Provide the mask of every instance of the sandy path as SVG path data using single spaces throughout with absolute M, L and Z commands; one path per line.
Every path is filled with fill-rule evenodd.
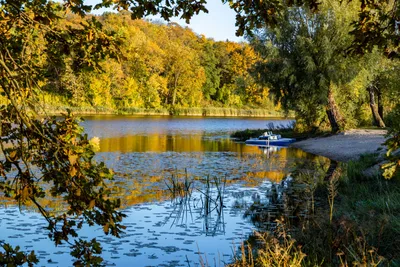
M 345 162 L 358 159 L 361 154 L 376 152 L 385 148 L 382 144 L 385 140 L 386 130 L 366 130 L 358 129 L 356 130 L 351 130 L 347 131 L 343 134 L 334 135 L 328 137 L 312 138 L 294 143 L 290 146 L 298 148 L 310 153 L 324 156 L 337 161 Z

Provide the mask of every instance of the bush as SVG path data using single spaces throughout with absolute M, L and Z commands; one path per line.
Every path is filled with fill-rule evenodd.
M 388 138 L 385 144 L 388 148 L 387 156 L 390 162 L 386 164 L 382 165 L 383 171 L 384 169 L 383 175 L 386 179 L 390 179 L 396 176 L 399 176 L 400 170 L 399 172 L 400 166 L 400 153 L 397 153 L 399 149 L 400 145 L 400 104 L 396 104 L 398 105 L 388 114 L 387 119 L 387 124 L 391 128 L 389 128 L 387 136 Z

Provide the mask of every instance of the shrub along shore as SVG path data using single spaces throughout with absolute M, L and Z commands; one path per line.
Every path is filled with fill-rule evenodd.
M 365 130 L 354 130 L 347 134 L 334 135 L 326 138 L 320 138 L 305 140 L 313 142 L 312 149 L 308 149 L 305 141 L 299 142 L 303 150 L 337 159 L 342 161 L 331 160 L 328 166 L 319 162 L 305 163 L 292 173 L 293 180 L 289 187 L 283 192 L 283 196 L 287 196 L 286 201 L 275 205 L 280 210 L 279 215 L 273 221 L 273 226 L 266 229 L 261 229 L 248 239 L 243 246 L 241 254 L 231 266 L 400 266 L 400 180 L 397 176 L 389 180 L 384 179 L 379 166 L 385 157 L 384 149 L 379 148 L 381 144 L 376 139 L 384 140 L 382 133 L 372 132 L 365 134 Z M 257 215 L 266 219 L 258 225 L 267 224 L 272 210 L 264 206 Z M 351 155 L 342 156 L 343 148 L 338 143 L 339 139 L 343 141 Z M 329 150 L 329 156 L 325 150 Z
M 65 113 L 69 110 L 78 115 L 143 115 L 168 116 L 172 115 L 179 116 L 190 116 L 219 117 L 255 117 L 278 118 L 286 117 L 283 113 L 274 110 L 251 108 L 228 108 L 218 107 L 196 108 L 175 108 L 165 109 L 167 108 L 157 109 L 131 108 L 119 109 L 96 108 L 90 107 L 70 107 L 67 106 L 63 107 L 49 107 L 45 108 L 47 114 L 58 115 Z

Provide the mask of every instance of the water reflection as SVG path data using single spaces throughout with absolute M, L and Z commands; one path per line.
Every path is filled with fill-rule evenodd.
M 332 176 L 332 166 L 335 166 L 335 171 L 338 168 L 336 163 L 321 157 L 316 157 L 310 161 L 296 160 L 295 167 L 290 175 L 284 179 L 271 185 L 265 193 L 261 195 L 256 195 L 244 214 L 244 217 L 249 219 L 256 227 L 260 231 L 274 231 L 277 219 L 286 223 L 286 228 L 299 227 L 302 223 L 306 223 L 308 219 L 314 215 L 317 200 L 316 191 L 318 186 L 323 184 L 326 176 Z
M 101 138 L 118 137 L 137 135 L 142 135 L 142 136 L 155 134 L 162 135 L 179 135 L 181 136 L 193 134 L 203 134 L 215 136 L 222 135 L 229 135 L 229 133 L 239 130 L 252 129 L 264 129 L 267 125 L 271 123 L 275 125 L 289 125 L 293 123 L 293 120 L 288 120 L 277 118 L 270 118 L 267 120 L 263 118 L 228 118 L 224 117 L 220 118 L 187 117 L 153 116 L 88 116 L 82 124 L 89 136 L 97 136 Z
M 168 151 L 183 152 L 202 152 L 241 151 L 244 147 L 240 144 L 234 142 L 227 137 L 217 139 L 198 134 L 193 134 L 185 136 L 151 134 L 146 135 L 131 135 L 120 137 L 102 138 L 100 144 L 100 152 L 120 152 L 124 153 L 133 152 L 164 152 Z
M 115 179 L 108 184 L 112 190 L 112 197 L 121 199 L 124 212 L 128 215 L 124 222 L 127 228 L 121 239 L 104 236 L 100 228 L 84 227 L 80 235 L 89 238 L 96 237 L 105 245 L 104 256 L 108 265 L 129 266 L 135 261 L 135 266 L 200 266 L 199 257 L 206 258 L 210 262 L 229 262 L 232 258 L 232 246 L 237 246 L 250 234 L 255 227 L 265 227 L 266 223 L 272 222 L 278 212 L 283 211 L 297 201 L 290 193 L 292 189 L 290 176 L 294 178 L 296 162 L 313 162 L 319 158 L 297 149 L 285 148 L 262 148 L 234 142 L 228 138 L 229 131 L 247 128 L 263 128 L 268 123 L 263 119 L 251 119 L 146 118 L 108 117 L 104 119 L 87 120 L 84 125 L 89 135 L 100 137 L 100 151 L 95 160 L 105 161 L 108 166 L 114 169 Z M 50 260 L 60 266 L 71 266 L 71 260 L 67 247 L 53 247 L 52 243 L 41 239 L 46 239 L 45 222 L 37 213 L 27 210 L 20 215 L 17 207 L 4 196 L 0 196 L 0 203 L 4 208 L 0 208 L 0 227 L 7 230 L 0 232 L 0 240 L 6 240 L 15 245 L 21 245 L 19 235 L 23 235 L 24 249 L 32 249 L 31 245 L 39 239 L 44 253 L 40 254 L 42 263 Z M 55 212 L 64 208 L 62 199 L 42 199 L 41 205 Z M 171 195 L 171 176 L 175 181 L 175 185 L 181 183 L 186 192 Z

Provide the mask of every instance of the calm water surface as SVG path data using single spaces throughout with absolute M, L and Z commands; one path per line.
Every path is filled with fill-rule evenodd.
M 296 149 L 264 149 L 235 142 L 229 139 L 229 134 L 237 130 L 266 128 L 267 124 L 286 125 L 291 121 L 242 118 L 140 117 L 96 116 L 87 118 L 82 124 L 89 136 L 101 138 L 98 160 L 105 161 L 116 173 L 115 179 L 110 185 L 113 189 L 113 197 L 121 199 L 124 211 L 127 217 L 124 221 L 127 229 L 120 239 L 104 235 L 100 227 L 86 227 L 81 231 L 80 236 L 91 238 L 96 237 L 104 244 L 103 256 L 108 266 L 199 266 L 203 265 L 221 266 L 232 261 L 233 251 L 258 227 L 248 215 L 250 207 L 255 203 L 269 204 L 273 192 L 279 199 L 279 190 L 286 186 L 295 162 L 316 159 L 314 156 Z M 21 212 L 6 200 L 2 200 L 3 205 L 0 209 L 0 240 L 5 240 L 26 250 L 34 249 L 40 257 L 41 265 L 72 266 L 68 246 L 55 247 L 48 239 L 45 231 L 46 223 L 39 214 L 29 208 Z M 172 196 L 171 189 L 173 181 L 185 182 L 185 179 L 190 182 L 190 194 Z M 58 209 L 62 205 L 54 199 L 44 204 L 49 209 Z

